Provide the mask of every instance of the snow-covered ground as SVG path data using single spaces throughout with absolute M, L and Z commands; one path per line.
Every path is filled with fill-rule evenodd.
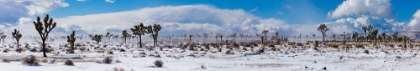
M 31 52 L 30 49 L 35 48 L 39 50 L 40 48 L 40 42 L 39 38 L 27 37 L 23 37 L 20 42 L 21 46 L 25 51 L 18 53 L 15 51 L 16 47 L 15 42 L 13 38 L 7 38 L 5 42 L 1 42 L 0 49 L 0 58 L 12 60 L 10 63 L 0 62 L 0 69 L 3 71 L 114 71 L 114 68 L 123 69 L 126 71 L 206 71 L 319 71 L 325 68 L 329 71 L 415 71 L 419 70 L 420 60 L 417 56 L 419 50 L 403 50 L 398 47 L 393 47 L 383 46 L 379 49 L 366 47 L 367 48 L 353 48 L 348 51 L 332 48 L 325 48 L 322 46 L 315 49 L 311 43 L 308 48 L 291 46 L 286 44 L 282 45 L 275 45 L 275 48 L 279 48 L 279 51 L 273 51 L 267 47 L 264 53 L 258 53 L 257 51 L 263 47 L 262 45 L 255 46 L 251 52 L 251 47 L 246 47 L 242 46 L 238 49 L 232 48 L 233 54 L 225 54 L 226 51 L 230 50 L 227 45 L 221 45 L 223 51 L 219 53 L 217 48 L 210 46 L 209 50 L 204 49 L 204 46 L 198 46 L 198 51 L 190 50 L 186 49 L 185 51 L 178 47 L 179 44 L 186 43 L 188 42 L 186 38 L 173 39 L 171 40 L 167 39 L 162 41 L 172 41 L 159 43 L 163 47 L 163 45 L 170 45 L 175 46 L 175 48 L 164 48 L 162 51 L 157 48 L 151 51 L 144 48 L 138 48 L 136 43 L 137 39 L 129 39 L 127 44 L 123 44 L 121 39 L 111 39 L 103 38 L 102 42 L 99 45 L 92 41 L 87 37 L 76 40 L 76 44 L 81 44 L 81 46 L 76 46 L 79 48 L 83 47 L 89 49 L 88 51 L 75 50 L 75 54 L 66 54 L 65 49 L 69 49 L 63 45 L 67 44 L 66 39 L 59 38 L 57 37 L 52 40 L 47 41 L 48 45 L 55 50 L 48 54 L 47 52 L 48 58 L 42 57 L 42 52 Z M 40 66 L 29 66 L 22 63 L 21 58 L 29 55 L 35 55 L 39 61 Z M 113 58 L 113 64 L 102 64 L 101 60 L 109 56 Z M 208 41 L 202 39 L 194 38 L 193 42 L 215 42 L 214 38 L 208 38 Z M 162 68 L 154 66 L 153 62 L 157 60 L 161 60 L 165 63 Z M 152 42 L 149 38 L 144 38 L 142 43 L 146 43 L 145 47 L 152 47 Z M 73 60 L 75 66 L 68 66 L 64 65 L 64 61 L 68 59 Z M 56 62 L 52 63 L 47 62 L 45 63 L 41 61 L 44 60 L 51 61 L 56 58 Z M 142 52 L 146 53 L 145 58 L 140 55 Z M 364 53 L 365 49 L 369 51 L 369 54 Z M 107 51 L 112 51 L 114 54 L 108 54 Z M 2 51 L 10 49 L 7 53 Z M 29 45 L 27 50 L 25 43 Z M 119 50 L 124 48 L 125 52 Z M 199 51 L 202 47 L 204 51 Z M 249 40 L 241 40 L 245 42 Z M 245 48 L 250 51 L 243 50 Z M 156 57 L 156 55 L 160 55 L 160 57 Z M 205 65 L 205 69 L 201 67 Z M 100 47 L 96 49 L 95 47 Z

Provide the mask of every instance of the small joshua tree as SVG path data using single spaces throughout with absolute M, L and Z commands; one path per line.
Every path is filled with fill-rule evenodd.
M 101 43 L 102 35 L 95 34 L 92 39 L 93 40 L 97 42 L 98 45 L 100 41 Z
M 16 39 L 17 43 L 17 47 L 19 48 L 19 41 L 22 36 L 22 34 L 18 31 L 15 29 L 14 28 L 14 32 L 12 32 L 13 37 Z
M 130 34 L 128 34 L 126 30 L 123 30 L 122 33 L 122 35 L 124 39 L 124 43 L 126 43 L 127 36 L 128 38 Z
M 107 32 L 105 36 L 106 37 L 107 37 L 109 41 L 108 42 L 110 41 L 112 34 L 111 36 L 110 32 Z
M 76 39 L 75 38 L 75 31 L 73 31 L 71 35 L 67 36 L 67 41 L 70 45 L 70 51 L 71 49 L 70 53 L 74 53 L 74 43 Z
M 142 47 L 141 40 L 141 36 L 146 34 L 147 32 L 147 27 L 144 26 L 143 23 L 138 24 L 140 25 L 135 25 L 134 27 L 130 29 L 132 32 L 132 34 L 138 36 L 140 41 L 139 42 L 139 47 Z
M 264 40 L 266 36 L 266 35 L 268 32 L 268 30 L 264 30 L 262 33 L 263 35 L 261 37 L 261 44 L 264 44 Z
M 48 14 L 44 17 L 43 22 L 41 21 L 39 16 L 38 15 L 37 20 L 33 22 L 35 26 L 35 27 L 39 34 L 42 40 L 42 47 L 43 53 L 43 57 L 47 57 L 46 52 L 45 46 L 46 47 L 45 41 L 47 40 L 48 36 L 52 29 L 53 30 L 56 26 L 56 21 L 55 23 L 51 17 L 50 19 Z
M 191 44 L 192 40 L 192 36 L 194 35 L 189 35 L 190 40 L 189 41 Z

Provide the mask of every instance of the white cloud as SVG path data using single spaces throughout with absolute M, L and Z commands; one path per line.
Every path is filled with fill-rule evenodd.
M 394 21 L 394 19 L 390 19 L 377 17 L 374 17 L 363 15 L 357 18 L 342 18 L 335 20 L 337 21 L 329 22 L 322 23 L 325 24 L 329 27 L 330 27 L 330 34 L 340 34 L 344 32 L 349 33 L 347 32 L 352 32 L 356 31 L 360 33 L 361 34 L 363 34 L 363 32 L 361 28 L 363 26 L 371 25 L 375 28 L 373 29 L 379 29 L 379 32 L 384 32 L 389 33 L 391 32 L 405 30 L 405 23 L 401 22 Z
M 71 16 L 63 18 L 53 18 L 58 23 L 57 26 L 61 28 L 66 32 L 76 30 L 70 26 L 81 26 L 77 28 L 87 32 L 91 34 L 101 34 L 105 33 L 111 29 L 114 30 L 122 30 L 131 28 L 133 25 L 137 25 L 141 22 L 147 25 L 156 24 L 160 24 L 163 26 L 162 33 L 185 34 L 183 33 L 190 34 L 201 33 L 204 31 L 208 31 L 224 33 L 240 32 L 241 33 L 253 33 L 253 34 L 266 30 L 274 31 L 279 30 L 287 30 L 290 26 L 281 20 L 273 19 L 264 19 L 256 17 L 249 13 L 243 10 L 239 9 L 222 9 L 216 8 L 212 6 L 206 5 L 184 5 L 180 6 L 163 6 L 159 7 L 145 8 L 137 10 L 109 13 L 96 14 L 76 16 Z M 110 33 L 120 33 L 120 31 Z
M 390 0 L 346 0 L 335 9 L 335 10 L 328 13 L 328 17 L 333 18 L 338 18 L 346 16 L 353 16 L 368 15 L 372 16 L 389 17 L 391 14 L 391 5 Z
M 415 29 L 419 30 L 420 28 L 419 29 L 420 25 L 420 10 L 417 10 L 415 14 L 413 16 L 411 20 L 408 25 L 411 29 Z
M 113 3 L 117 0 L 105 0 L 105 2 Z
M 27 17 L 32 16 L 38 14 L 43 14 L 48 12 L 54 9 L 61 7 L 65 7 L 69 6 L 69 4 L 65 2 L 63 1 L 65 0 L 0 0 L 0 23 L 15 23 L 19 18 L 23 17 Z

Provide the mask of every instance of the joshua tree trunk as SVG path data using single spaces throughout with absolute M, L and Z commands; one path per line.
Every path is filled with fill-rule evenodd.
M 261 37 L 261 44 L 265 45 L 264 44 L 264 37 Z
M 141 44 L 142 39 L 141 41 L 141 36 L 139 36 L 139 47 L 142 48 L 142 42 Z
M 46 52 L 45 45 L 46 47 L 45 41 L 44 39 L 42 44 L 43 46 L 43 57 L 47 57 Z

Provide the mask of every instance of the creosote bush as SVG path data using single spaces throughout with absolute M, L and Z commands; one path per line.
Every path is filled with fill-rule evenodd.
M 74 66 L 73 61 L 71 60 L 67 60 L 65 63 L 65 65 L 72 66 Z
M 364 50 L 363 53 L 368 54 L 369 54 L 369 51 L 368 50 Z
M 162 60 L 156 60 L 154 63 L 155 66 L 158 67 L 163 67 L 164 62 L 163 64 Z
M 39 66 L 39 62 L 38 64 L 36 57 L 34 55 L 30 55 L 28 56 L 27 56 L 22 59 L 24 65 L 25 64 L 31 66 Z
M 5 58 L 1 60 L 5 63 L 10 63 L 10 60 Z
M 102 61 L 103 64 L 111 64 L 112 60 L 112 57 L 105 57 Z

